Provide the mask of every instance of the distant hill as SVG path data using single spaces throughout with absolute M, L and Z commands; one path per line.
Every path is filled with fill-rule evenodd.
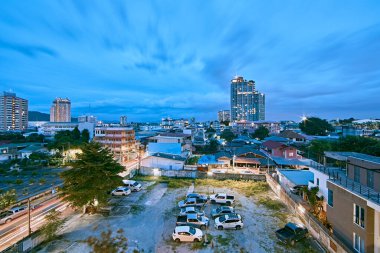
M 29 111 L 28 114 L 28 121 L 50 121 L 50 114 L 38 112 L 39 111 Z M 78 119 L 76 118 L 71 118 L 71 122 L 78 122 Z
M 50 121 L 50 114 L 38 112 L 39 111 L 29 111 L 28 114 L 28 120 L 31 121 Z

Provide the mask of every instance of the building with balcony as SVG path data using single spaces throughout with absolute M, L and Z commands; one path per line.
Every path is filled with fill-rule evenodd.
M 3 94 L 0 98 L 0 131 L 23 131 L 27 130 L 28 126 L 28 100 L 22 98 L 16 97 L 16 93 L 10 92 L 3 92 Z
M 218 121 L 221 122 L 231 121 L 231 115 L 230 110 L 222 110 L 218 112 Z
M 120 164 L 124 165 L 126 163 L 132 160 L 137 158 L 138 154 L 136 146 L 135 133 L 133 128 L 123 127 L 109 127 L 106 126 L 102 127 L 95 127 L 95 131 L 94 140 L 95 141 L 101 144 L 101 145 L 110 149 L 114 156 L 114 158 L 118 160 Z
M 241 120 L 250 121 L 265 120 L 265 95 L 257 91 L 255 87 L 255 82 L 251 80 L 249 82 L 240 76 L 235 76 L 231 81 L 230 99 L 231 109 L 231 121 L 243 121 Z
M 71 122 L 71 101 L 67 98 L 56 98 L 53 102 L 53 103 L 50 110 L 50 122 Z
M 327 219 L 331 224 L 335 235 L 350 248 L 355 252 L 380 253 L 380 157 L 351 152 L 335 152 L 329 156 L 341 161 L 346 162 L 344 173 L 330 173 L 327 183 Z

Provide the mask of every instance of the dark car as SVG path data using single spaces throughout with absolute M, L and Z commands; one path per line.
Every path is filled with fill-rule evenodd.
M 276 231 L 276 235 L 279 240 L 284 243 L 293 245 L 298 241 L 302 240 L 303 238 L 307 237 L 308 233 L 308 229 L 300 225 L 290 222 L 285 225 L 285 227 L 280 229 Z
M 233 207 L 225 206 L 221 206 L 217 208 L 212 210 L 211 213 L 211 215 L 213 219 L 217 218 L 226 214 L 234 214 L 235 212 Z
M 194 198 L 198 200 L 200 202 L 204 202 L 205 204 L 208 200 L 208 197 L 206 195 L 202 195 L 197 193 L 190 193 L 188 194 L 187 194 L 186 198 Z
M 291 188 L 290 189 L 290 190 L 293 194 L 300 195 L 302 194 L 303 189 L 305 186 L 304 186 L 299 185 L 295 186 Z

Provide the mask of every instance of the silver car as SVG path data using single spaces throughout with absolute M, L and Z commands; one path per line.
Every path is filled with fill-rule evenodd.
M 4 224 L 12 221 L 12 220 L 17 218 L 22 215 L 26 214 L 28 209 L 27 208 L 26 206 L 22 206 L 18 207 L 15 207 L 7 211 L 0 213 L 0 224 Z

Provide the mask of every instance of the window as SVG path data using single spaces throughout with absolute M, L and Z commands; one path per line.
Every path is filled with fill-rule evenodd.
M 354 233 L 353 236 L 354 241 L 353 244 L 355 245 L 353 245 L 356 252 L 362 253 L 366 252 L 364 250 L 365 247 L 364 246 L 364 240 L 360 238 L 360 236 L 358 234 Z
M 371 170 L 367 170 L 367 186 L 371 188 L 374 188 L 374 172 Z
M 329 189 L 328 192 L 328 205 L 332 207 L 333 207 L 333 191 Z
M 319 178 L 317 178 L 316 183 L 318 187 L 319 185 Z
M 363 208 L 358 205 L 354 204 L 354 223 L 358 225 L 363 228 L 365 227 L 365 213 L 364 208 Z
M 355 182 L 359 182 L 360 184 L 360 168 L 355 166 L 354 169 L 354 180 Z

